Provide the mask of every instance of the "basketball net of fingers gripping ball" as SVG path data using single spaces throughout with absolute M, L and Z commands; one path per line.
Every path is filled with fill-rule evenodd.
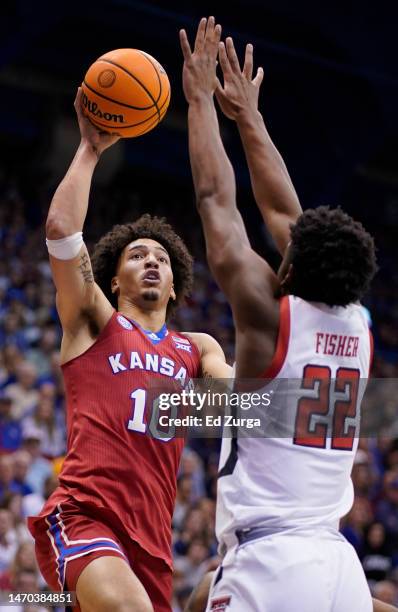
M 83 93 L 82 100 L 83 110 L 85 114 L 95 126 L 104 131 L 115 133 L 126 138 L 140 136 L 152 130 L 163 118 L 168 108 L 170 101 L 170 84 L 166 72 L 156 59 L 144 52 L 136 49 L 118 49 L 104 54 L 91 65 L 86 74 L 82 86 Z

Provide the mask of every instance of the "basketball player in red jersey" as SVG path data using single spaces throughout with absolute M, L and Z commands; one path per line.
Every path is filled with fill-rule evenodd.
M 165 612 L 170 610 L 172 584 L 171 523 L 176 491 L 176 477 L 184 440 L 175 436 L 175 431 L 159 432 L 156 410 L 152 410 L 152 387 L 172 384 L 181 387 L 206 372 L 215 377 L 227 377 L 230 371 L 220 347 L 214 339 L 204 334 L 172 332 L 166 328 L 166 319 L 172 309 L 188 293 L 192 277 L 192 260 L 183 242 L 163 220 L 145 215 L 134 223 L 116 226 L 99 241 L 93 256 L 93 268 L 82 237 L 92 176 L 100 155 L 119 139 L 115 136 L 99 132 L 82 114 L 80 88 L 75 102 L 82 142 L 66 175 L 54 195 L 47 218 L 46 231 L 52 272 L 57 292 L 56 303 L 63 330 L 61 357 L 66 389 L 68 451 L 60 476 L 60 485 L 48 500 L 38 517 L 30 517 L 28 523 L 36 542 L 36 552 L 41 572 L 53 590 L 75 591 L 81 612 Z
M 262 70 L 252 81 L 252 48 L 248 47 L 242 75 L 231 38 L 219 46 L 221 30 L 211 18 L 200 22 L 193 53 L 190 48 L 185 31 L 181 31 L 181 44 L 184 56 L 183 85 L 189 108 L 190 155 L 198 207 L 205 233 L 208 259 L 215 277 L 229 299 L 233 310 L 237 337 L 237 373 L 239 377 L 267 378 L 299 368 L 301 356 L 289 351 L 293 337 L 299 350 L 323 352 L 311 346 L 311 330 L 301 348 L 296 339 L 306 330 L 297 325 L 297 305 L 315 320 L 333 326 L 335 320 L 346 321 L 345 308 L 350 317 L 349 327 L 361 329 L 362 354 L 359 360 L 361 376 L 366 377 L 370 360 L 370 342 L 365 320 L 356 303 L 365 292 L 376 269 L 373 241 L 360 225 L 343 213 L 322 208 L 303 214 L 285 166 L 269 137 L 257 109 L 258 90 L 262 79 Z M 316 510 L 303 511 L 305 504 L 292 496 L 293 504 L 289 506 L 289 483 L 299 495 L 305 487 L 305 477 L 301 483 L 299 468 L 323 466 L 329 459 L 320 450 L 309 453 L 299 447 L 325 449 L 327 441 L 298 438 L 292 440 L 235 441 L 219 476 L 229 478 L 229 484 L 219 485 L 225 513 L 220 517 L 219 532 L 227 548 L 228 560 L 216 575 L 207 610 L 220 609 L 263 611 L 320 610 L 371 609 L 371 599 L 358 559 L 333 526 L 350 497 L 350 488 L 330 504 L 330 520 L 323 507 L 319 517 Z M 220 138 L 213 96 L 215 90 L 225 114 L 237 121 L 248 161 L 257 203 L 284 259 L 277 277 L 266 262 L 252 251 L 236 207 L 234 175 Z M 316 530 L 308 539 L 299 533 L 304 551 L 312 536 L 339 556 L 349 570 L 334 576 L 328 559 L 320 571 L 311 567 L 311 554 L 299 556 L 294 546 L 289 546 L 289 529 L 301 523 Z M 333 463 L 344 464 L 344 469 L 325 485 L 332 487 L 350 475 L 349 464 L 355 451 L 355 439 L 347 441 L 339 435 L 332 440 Z M 263 497 L 261 489 L 270 483 L 266 471 L 255 469 L 256 462 L 267 460 L 267 453 L 255 453 L 255 449 L 266 450 L 273 447 L 280 457 L 269 457 L 271 475 L 278 463 L 278 478 L 282 475 L 284 490 L 276 485 L 277 501 L 271 486 Z M 332 367 L 344 366 L 350 358 L 357 358 L 357 353 L 327 345 L 323 351 Z M 201 611 L 210 582 L 207 576 L 187 609 Z M 215 69 L 218 50 L 225 81 L 224 88 L 217 82 Z M 383 612 L 393 608 L 375 600 L 372 609 Z M 296 457 L 296 470 L 285 470 L 289 457 Z M 319 506 L 320 491 L 313 491 L 314 509 Z M 283 581 L 289 586 L 289 597 L 284 596 Z M 351 451 L 351 457 L 337 454 L 343 449 Z M 280 531 L 287 535 L 282 541 L 276 537 Z M 289 509 L 294 511 L 293 522 L 289 523 Z M 290 316 L 295 333 L 286 332 L 290 327 Z M 253 545 L 241 551 L 241 543 Z M 284 494 L 288 503 L 280 503 Z M 242 486 L 250 503 L 242 494 Z M 261 503 L 267 498 L 272 504 Z M 235 487 L 241 477 L 241 487 Z M 329 588 L 323 589 L 324 579 Z

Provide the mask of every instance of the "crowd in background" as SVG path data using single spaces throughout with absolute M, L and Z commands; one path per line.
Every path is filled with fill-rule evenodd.
M 0 189 L 0 497 L 0 591 L 30 591 L 46 588 L 36 564 L 33 541 L 25 525 L 25 518 L 38 512 L 55 487 L 66 446 L 64 389 L 60 367 L 60 328 L 54 301 L 54 288 L 44 242 L 44 214 L 49 202 L 43 199 L 43 207 L 32 221 L 32 203 L 22 196 L 18 183 L 2 175 Z M 398 604 L 398 431 L 390 430 L 361 440 L 353 471 L 355 499 L 352 509 L 342 522 L 341 529 L 357 551 L 374 595 L 387 602 Z M 214 532 L 216 482 L 220 441 L 216 439 L 192 439 L 185 448 L 180 468 L 177 498 L 173 522 L 174 582 L 174 612 L 180 612 L 192 589 L 207 570 L 217 566 L 217 545 Z M 195 286 L 190 302 L 181 308 L 174 322 L 178 329 L 205 331 L 215 336 L 223 347 L 231 364 L 234 357 L 234 335 L 231 314 L 224 297 L 211 278 L 204 260 L 200 258 L 200 232 L 196 219 L 186 225 L 185 239 L 195 252 Z M 379 377 L 394 377 L 398 371 L 397 364 L 383 356 L 383 337 L 388 343 L 396 332 L 396 321 L 382 284 L 376 282 L 369 303 L 376 326 L 376 354 L 374 372 Z M 98 237 L 100 230 L 105 231 L 99 216 L 91 218 L 89 235 Z M 129 196 L 139 202 L 139 195 Z M 189 211 L 188 218 L 196 213 Z

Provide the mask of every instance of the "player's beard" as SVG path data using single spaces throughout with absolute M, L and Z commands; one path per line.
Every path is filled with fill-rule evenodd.
M 146 289 L 142 294 L 144 301 L 156 301 L 158 300 L 160 296 L 160 292 L 155 289 Z

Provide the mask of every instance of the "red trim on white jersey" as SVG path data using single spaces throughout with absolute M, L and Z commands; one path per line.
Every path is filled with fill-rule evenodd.
M 278 375 L 285 361 L 288 350 L 290 334 L 290 309 L 289 296 L 283 296 L 280 300 L 279 306 L 280 310 L 279 328 L 276 349 L 273 357 L 271 363 L 260 377 L 267 379 L 273 379 Z

